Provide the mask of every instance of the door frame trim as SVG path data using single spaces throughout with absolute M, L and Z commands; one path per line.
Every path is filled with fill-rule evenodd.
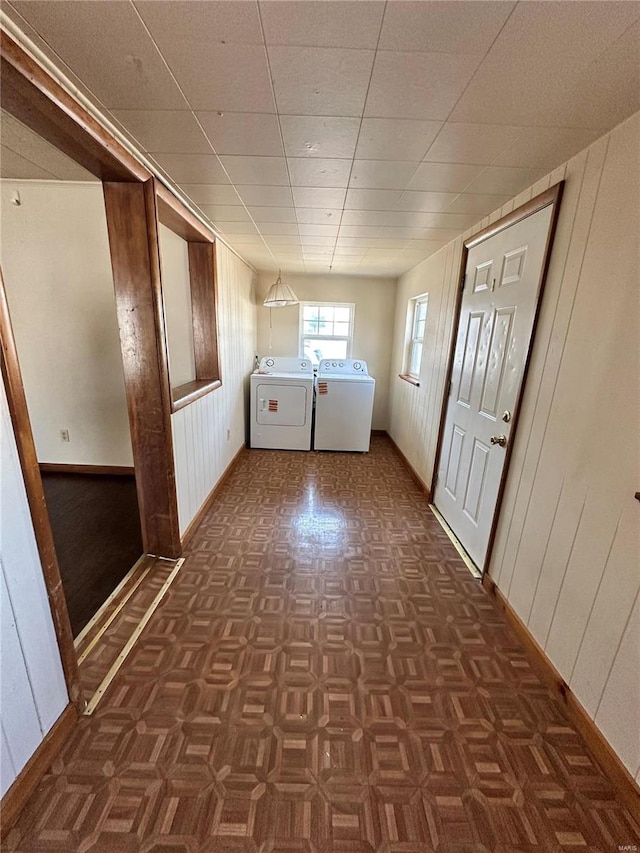
M 455 350 L 458 335 L 463 295 L 463 285 L 469 250 L 550 205 L 553 209 L 545 246 L 531 334 L 524 362 L 523 373 L 511 421 L 510 439 L 506 447 L 504 464 L 501 476 L 483 565 L 478 567 L 483 576 L 487 573 L 493 549 L 515 437 L 533 349 L 539 317 L 556 230 L 564 184 L 562 180 L 488 226 L 463 241 L 457 285 L 457 291 L 442 401 L 435 457 L 430 489 L 431 498 L 435 505 L 435 492 L 449 395 L 448 391 L 452 375 Z

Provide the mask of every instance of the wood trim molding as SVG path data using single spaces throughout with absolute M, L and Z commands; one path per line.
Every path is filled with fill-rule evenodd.
M 416 471 L 390 434 L 389 435 L 389 439 L 395 451 L 405 467 L 418 487 L 424 493 L 428 503 L 431 499 L 431 493 L 429 488 Z
M 0 836 L 3 840 L 18 818 L 27 801 L 49 768 L 74 728 L 78 719 L 78 712 L 74 704 L 70 703 L 66 707 L 29 760 L 5 794 L 0 804 L 0 813 L 2 817 Z
M 215 381 L 221 379 L 220 373 L 217 334 L 217 286 L 215 244 L 188 243 L 189 271 L 192 308 L 196 380 L 201 381 Z
M 492 579 L 486 572 L 481 581 L 523 645 L 536 672 L 541 679 L 551 690 L 564 708 L 569 719 L 585 741 L 603 770 L 616 789 L 621 799 L 637 821 L 640 822 L 640 788 L 570 688 Z
M 210 244 L 215 242 L 215 235 L 206 228 L 182 203 L 168 188 L 158 182 L 156 188 L 157 194 L 158 214 L 160 223 L 169 229 L 189 243 L 201 243 Z
M 160 263 L 157 229 L 155 180 L 143 184 L 107 182 L 103 185 L 128 408 L 144 549 L 146 553 L 177 559 L 181 554 L 171 426 L 171 405 L 160 273 Z
M 237 452 L 219 479 L 186 529 L 182 537 L 182 546 L 185 547 L 194 534 L 202 519 L 213 503 L 218 493 L 233 472 L 243 454 L 248 451 L 244 444 Z
M 175 412 L 189 405 L 198 399 L 221 387 L 223 383 L 219 380 L 209 381 L 202 381 L 194 380 L 172 389 L 172 412 Z
M 72 702 L 80 707 L 82 700 L 74 642 L 55 549 L 52 531 L 45 499 L 20 368 L 10 317 L 3 277 L 0 268 L 0 322 L 1 370 L 6 390 L 10 413 L 39 555 L 61 658 L 67 689 Z
M 132 466 L 116 466 L 94 465 L 78 464 L 56 463 L 47 463 L 41 462 L 38 467 L 42 473 L 57 473 L 78 474 L 99 475 L 122 476 L 128 476 L 135 475 L 135 468 Z
M 0 37 L 2 88 L 2 107 L 44 139 L 101 180 L 114 181 L 142 181 L 151 178 L 150 172 L 140 163 L 61 86 L 6 32 L 2 30 Z
M 553 211 L 548 230 L 540 276 L 539 290 L 528 348 L 525 357 L 522 379 L 511 419 L 510 439 L 505 450 L 505 459 L 497 495 L 484 564 L 478 567 L 484 575 L 489 565 L 495 540 L 505 488 L 518 425 L 522 399 L 524 394 L 546 281 L 564 186 L 564 181 L 560 181 L 486 228 L 464 241 L 461 257 L 454 320 L 452 327 L 449 356 L 442 400 L 441 413 L 430 493 L 435 495 L 436 480 L 439 466 L 448 401 L 448 390 L 450 386 L 463 296 L 463 286 L 469 250 L 477 245 L 548 206 L 553 204 Z
M 416 387 L 420 387 L 420 381 L 415 378 L 407 374 L 402 374 L 398 374 L 398 378 L 399 378 Z

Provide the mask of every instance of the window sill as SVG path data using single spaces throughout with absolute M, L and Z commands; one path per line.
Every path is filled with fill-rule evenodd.
M 406 374 L 398 374 L 399 378 L 405 381 L 414 386 L 419 387 L 420 384 L 418 380 L 411 376 Z
M 171 389 L 172 405 L 172 413 L 173 413 L 189 405 L 198 399 L 219 388 L 222 384 L 221 380 L 194 380 Z

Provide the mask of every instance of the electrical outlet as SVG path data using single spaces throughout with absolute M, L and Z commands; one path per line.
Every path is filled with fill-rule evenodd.
M 65 442 L 70 442 L 70 437 L 69 430 L 65 429 L 61 429 L 63 430 L 60 430 L 60 436 L 62 441 Z

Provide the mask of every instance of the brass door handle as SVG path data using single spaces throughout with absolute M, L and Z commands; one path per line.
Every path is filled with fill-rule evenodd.
M 504 435 L 495 435 L 490 438 L 490 443 L 493 445 L 500 445 L 501 447 L 505 447 L 507 443 L 507 437 Z

